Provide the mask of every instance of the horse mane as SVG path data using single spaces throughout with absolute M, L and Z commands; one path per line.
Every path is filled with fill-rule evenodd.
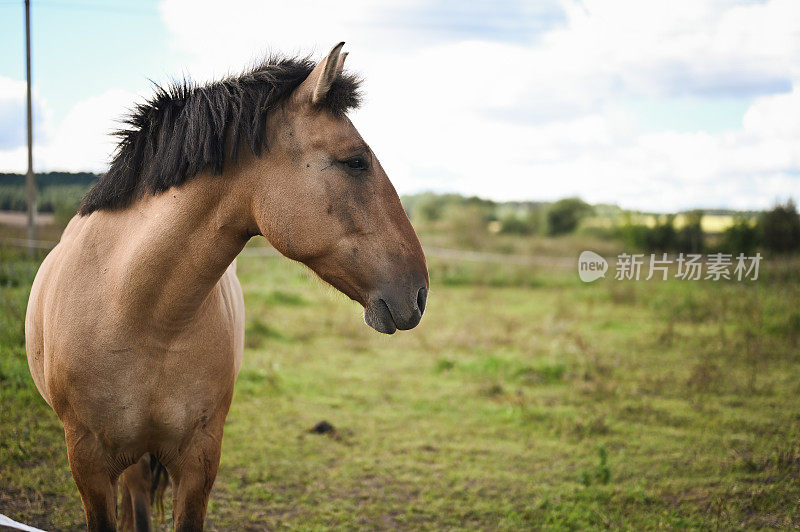
M 268 114 L 289 96 L 310 74 L 316 64 L 309 59 L 271 57 L 242 74 L 199 86 L 186 79 L 163 86 L 155 85 L 155 93 L 149 100 L 136 105 L 122 123 L 128 126 L 114 132 L 119 141 L 108 170 L 84 197 L 79 210 L 81 216 L 103 209 L 122 209 L 146 193 L 155 195 L 183 183 L 205 170 L 219 176 L 227 163 L 236 161 L 241 145 L 245 144 L 254 155 L 258 156 L 267 148 L 266 120 Z M 360 104 L 359 79 L 351 74 L 343 74 L 337 77 L 321 105 L 333 114 L 340 115 Z

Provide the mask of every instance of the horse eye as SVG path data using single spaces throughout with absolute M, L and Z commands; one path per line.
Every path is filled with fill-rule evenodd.
M 355 156 L 347 159 L 343 162 L 349 169 L 362 171 L 367 169 L 367 162 L 365 158 L 359 156 Z

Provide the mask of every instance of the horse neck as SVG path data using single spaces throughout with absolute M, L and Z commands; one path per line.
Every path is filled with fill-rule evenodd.
M 249 210 L 230 192 L 230 177 L 224 175 L 219 177 L 197 176 L 180 187 L 171 189 L 155 196 L 146 196 L 127 209 L 131 214 L 122 248 L 121 271 L 124 277 L 125 307 L 135 315 L 139 314 L 143 324 L 156 325 L 166 331 L 179 331 L 193 320 L 212 290 L 248 240 Z

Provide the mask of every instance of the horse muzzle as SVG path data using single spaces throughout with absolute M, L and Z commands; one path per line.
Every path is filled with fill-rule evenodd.
M 392 290 L 385 290 L 373 297 L 365 307 L 364 315 L 365 323 L 380 333 L 392 334 L 397 330 L 410 330 L 419 324 L 426 307 L 428 291 L 426 283 L 419 282 L 412 289 Z

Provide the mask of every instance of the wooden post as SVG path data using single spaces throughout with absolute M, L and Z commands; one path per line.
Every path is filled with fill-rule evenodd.
M 30 0 L 25 0 L 26 58 L 27 88 L 27 139 L 28 153 L 26 181 L 27 211 L 27 226 L 28 252 L 29 256 L 35 256 L 36 250 L 33 242 L 36 238 L 36 193 L 35 178 L 33 170 L 33 158 L 32 154 L 33 144 L 32 117 L 31 66 L 30 11 Z

